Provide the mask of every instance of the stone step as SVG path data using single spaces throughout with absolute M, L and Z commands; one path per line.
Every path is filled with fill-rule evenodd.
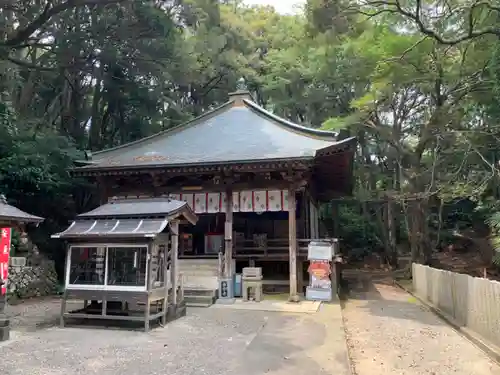
M 214 304 L 212 303 L 204 303 L 194 302 L 190 302 L 186 304 L 186 306 L 190 307 L 194 307 L 207 308 Z
M 218 281 L 218 275 L 209 273 L 197 273 L 193 274 L 189 273 L 182 273 L 184 282 L 191 281 L 200 280 L 201 284 L 200 285 L 205 288 L 208 289 L 213 289 L 213 287 L 211 286 L 203 286 L 203 283 L 207 280 L 213 280 Z
M 205 274 L 203 273 L 217 274 L 219 273 L 218 269 L 204 268 L 190 268 L 186 267 L 182 268 L 182 267 L 178 270 L 181 272 L 185 274 Z
M 184 294 L 184 300 L 186 305 L 192 307 L 208 307 L 215 303 L 216 298 L 215 295 L 188 295 Z
M 217 293 L 218 292 L 214 289 L 191 288 L 190 288 L 186 288 L 185 290 L 184 288 L 184 295 L 187 296 L 200 296 L 215 297 Z
M 211 266 L 218 267 L 219 263 L 218 259 L 211 260 L 213 259 L 179 259 L 178 263 L 181 268 L 183 265 L 194 266 Z
M 218 274 L 218 269 L 214 268 L 196 268 L 184 267 L 180 267 L 179 270 L 180 272 L 193 274 L 200 273 L 209 273 Z
M 207 276 L 187 275 L 183 275 L 183 284 L 185 289 L 218 289 L 218 276 Z
M 210 264 L 181 264 L 180 263 L 179 268 L 183 268 L 204 269 L 204 268 L 209 269 L 217 269 L 218 267 L 218 265 Z

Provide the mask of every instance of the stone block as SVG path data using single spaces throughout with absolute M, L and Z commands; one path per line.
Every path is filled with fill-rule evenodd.
M 9 320 L 7 319 L 3 320 L 0 320 L 0 342 L 9 340 L 10 336 L 10 327 Z

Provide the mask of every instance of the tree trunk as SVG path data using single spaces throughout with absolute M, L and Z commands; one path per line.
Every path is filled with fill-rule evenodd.
M 387 246 L 388 256 L 389 262 L 392 267 L 397 268 L 398 266 L 398 258 L 396 242 L 396 236 L 394 210 L 395 202 L 390 198 L 388 198 L 386 204 L 386 212 L 387 242 Z
M 92 113 L 90 121 L 90 125 L 88 147 L 89 150 L 94 150 L 99 148 L 100 139 L 101 135 L 100 132 L 101 128 L 100 123 L 99 105 L 102 93 L 102 76 L 104 68 L 103 64 L 101 62 L 101 66 L 96 68 L 96 77 L 93 96 L 92 109 Z
M 407 219 L 409 224 L 409 234 L 412 263 L 414 262 L 421 263 L 426 265 L 430 264 L 432 256 L 432 248 L 428 236 L 428 227 L 427 220 L 428 214 L 427 201 L 424 199 L 417 199 L 408 203 Z

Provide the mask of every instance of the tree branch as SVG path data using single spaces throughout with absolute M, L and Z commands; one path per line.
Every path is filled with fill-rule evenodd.
M 493 6 L 490 2 L 476 0 L 469 7 L 464 20 L 467 24 L 466 31 L 462 33 L 458 33 L 455 37 L 447 37 L 435 30 L 425 24 L 422 13 L 422 0 L 416 0 L 415 8 L 413 11 L 405 9 L 399 0 L 366 0 L 357 8 L 357 12 L 371 18 L 385 13 L 398 14 L 413 22 L 420 32 L 444 45 L 455 45 L 465 41 L 488 35 L 493 35 L 500 36 L 500 28 L 497 26 L 488 26 L 481 28 L 476 28 L 474 13 L 478 8 L 483 7 L 492 11 L 500 14 L 500 6 Z M 459 9 L 448 9 L 449 15 L 456 14 Z M 364 7 L 368 8 L 368 11 L 362 9 Z M 460 6 L 460 11 L 464 8 Z
M 69 9 L 81 6 L 106 5 L 123 2 L 130 0 L 67 0 L 57 5 L 50 7 L 51 2 L 48 2 L 43 12 L 26 26 L 20 29 L 16 30 L 13 34 L 8 36 L 6 40 L 0 44 L 6 47 L 14 48 L 18 45 L 25 42 L 39 29 L 49 21 L 53 17 Z

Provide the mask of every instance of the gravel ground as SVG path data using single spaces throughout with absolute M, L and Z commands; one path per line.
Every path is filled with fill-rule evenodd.
M 26 324 L 31 327 L 43 316 L 57 318 L 58 304 L 51 300 L 25 307 L 12 306 L 8 309 L 12 316 L 14 307 L 18 314 L 11 341 L 0 344 L 0 351 L 2 355 L 1 372 L 7 375 L 79 375 L 104 374 L 151 375 L 155 374 L 184 375 L 235 375 L 255 375 L 259 374 L 288 375 L 349 375 L 349 369 L 341 315 L 339 306 L 326 306 L 315 314 L 290 314 L 222 309 L 188 309 L 188 315 L 161 328 L 154 329 L 148 333 L 115 329 L 63 328 L 56 327 L 34 330 L 20 329 Z
M 6 310 L 5 311 L 10 320 L 11 331 L 33 331 L 42 328 L 60 324 L 59 323 L 61 301 L 59 297 L 44 297 L 24 301 L 15 305 L 7 305 Z M 76 309 L 82 307 L 84 303 L 68 301 L 68 309 Z
M 372 284 L 366 280 L 353 285 L 349 300 L 345 305 L 343 312 L 349 351 L 356 375 L 422 375 L 426 374 L 437 375 L 500 375 L 500 367 L 478 348 L 420 304 L 411 296 L 395 286 L 380 284 Z

